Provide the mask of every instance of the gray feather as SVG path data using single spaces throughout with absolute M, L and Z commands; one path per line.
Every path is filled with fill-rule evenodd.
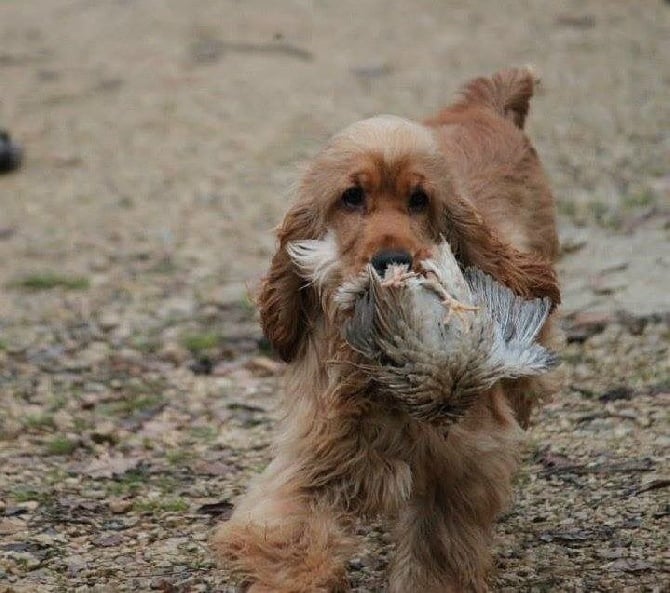
M 371 265 L 351 286 L 342 288 L 342 294 L 350 296 L 356 291 L 352 317 L 344 328 L 345 340 L 364 358 L 363 366 L 379 393 L 419 419 L 428 420 L 454 421 L 463 415 L 477 394 L 501 379 L 536 375 L 546 372 L 557 363 L 556 357 L 535 341 L 550 311 L 549 299 L 523 299 L 481 271 L 473 268 L 462 272 L 447 243 L 443 243 L 434 259 L 422 262 L 426 275 L 410 273 L 404 268 L 390 266 L 382 279 Z

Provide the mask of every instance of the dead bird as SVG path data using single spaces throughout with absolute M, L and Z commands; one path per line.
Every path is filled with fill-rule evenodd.
M 362 275 L 341 287 L 336 298 L 342 308 L 354 311 L 344 328 L 345 340 L 363 357 L 362 370 L 369 375 L 371 383 L 381 398 L 392 402 L 417 419 L 450 423 L 460 419 L 478 394 L 492 386 L 497 380 L 544 374 L 556 365 L 558 357 L 535 341 L 551 310 L 550 298 L 526 300 L 475 267 L 462 271 L 447 241 L 438 246 L 436 257 L 422 261 L 423 274 L 410 271 L 406 266 L 390 265 L 382 278 L 370 264 Z

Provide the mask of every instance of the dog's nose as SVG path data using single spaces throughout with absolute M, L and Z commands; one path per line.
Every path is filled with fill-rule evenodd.
M 371 262 L 376 271 L 380 276 L 384 275 L 387 267 L 392 264 L 406 265 L 409 269 L 412 264 L 412 257 L 408 252 L 400 250 L 385 250 L 379 252 L 372 257 Z

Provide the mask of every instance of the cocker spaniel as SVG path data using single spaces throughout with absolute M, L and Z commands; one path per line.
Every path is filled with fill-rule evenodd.
M 285 412 L 273 460 L 240 501 L 232 517 L 218 528 L 212 544 L 220 560 L 241 576 L 249 593 L 309 593 L 347 591 L 346 562 L 356 544 L 352 528 L 360 519 L 381 517 L 393 523 L 396 547 L 389 577 L 390 593 L 485 592 L 492 562 L 489 550 L 495 518 L 510 500 L 511 482 L 518 464 L 520 438 L 534 405 L 551 389 L 546 378 L 503 380 L 478 395 L 459 420 L 446 429 L 376 398 L 373 387 L 357 369 L 357 353 L 345 342 L 342 329 L 349 313 L 337 305 L 337 288 L 371 264 L 381 275 L 390 264 L 402 264 L 420 273 L 419 263 L 432 255 L 440 242 L 447 240 L 460 265 L 477 267 L 522 297 L 548 297 L 556 307 L 561 296 L 553 264 L 558 252 L 554 199 L 535 149 L 523 131 L 535 82 L 529 69 L 511 69 L 467 83 L 457 101 L 421 124 L 386 115 L 358 121 L 333 137 L 311 162 L 297 190 L 297 196 L 278 231 L 279 244 L 258 298 L 263 330 L 280 357 L 289 363 L 285 379 Z M 545 345 L 551 338 L 550 318 L 539 336 Z

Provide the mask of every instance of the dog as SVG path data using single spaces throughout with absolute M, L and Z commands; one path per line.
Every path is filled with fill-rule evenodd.
M 551 382 L 543 378 L 504 380 L 478 395 L 460 419 L 445 430 L 375 398 L 374 387 L 357 368 L 357 353 L 344 341 L 342 329 L 346 314 L 337 305 L 337 288 L 371 264 L 381 275 L 391 263 L 420 272 L 419 262 L 431 256 L 439 242 L 448 241 L 460 265 L 477 267 L 523 298 L 550 298 L 554 310 L 561 298 L 554 265 L 559 249 L 554 198 L 537 154 L 523 129 L 536 81 L 530 69 L 514 68 L 468 82 L 455 102 L 421 124 L 393 116 L 379 116 L 357 122 L 334 136 L 310 163 L 296 189 L 296 197 L 278 230 L 278 248 L 259 290 L 258 303 L 263 331 L 280 357 L 286 362 L 284 418 L 278 435 L 274 459 L 239 502 L 231 518 L 217 529 L 211 546 L 221 562 L 240 576 L 248 593 L 327 593 L 347 591 L 346 563 L 357 543 L 351 532 L 359 520 L 382 517 L 392 525 L 396 554 L 389 570 L 389 593 L 486 592 L 492 564 L 490 548 L 495 519 L 509 502 L 523 432 L 534 406 L 551 392 Z M 552 313 L 538 340 L 547 345 L 552 339 Z M 312 250 L 295 248 L 312 240 Z

